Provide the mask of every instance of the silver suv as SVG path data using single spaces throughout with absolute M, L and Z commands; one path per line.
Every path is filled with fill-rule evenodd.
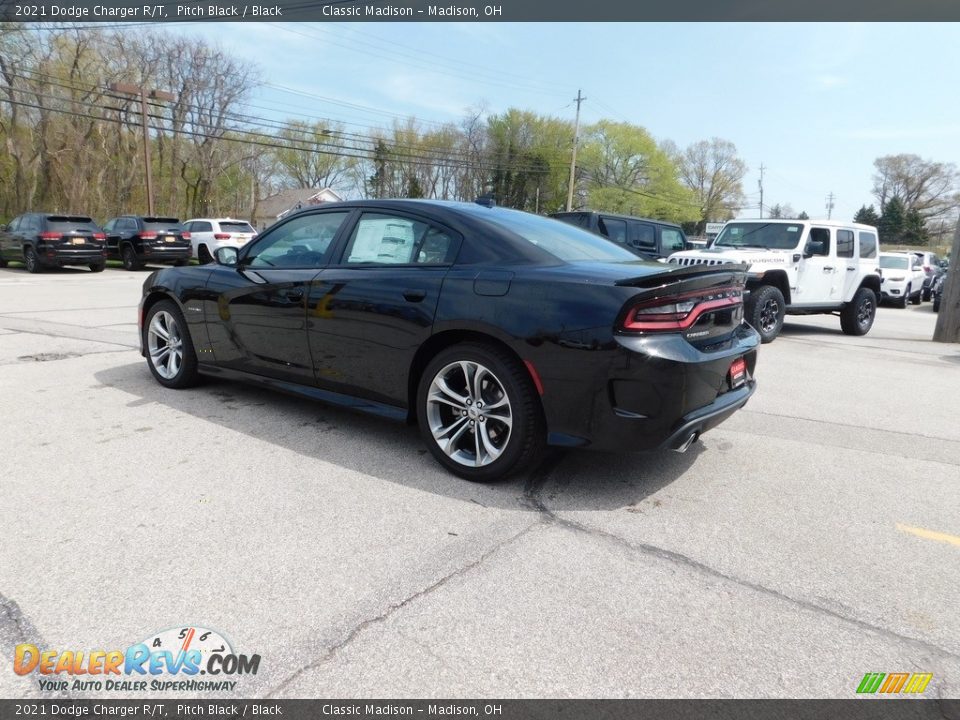
M 191 219 L 184 223 L 184 229 L 190 232 L 192 241 L 193 255 L 202 265 L 212 261 L 217 250 L 222 247 L 232 247 L 238 250 L 256 236 L 257 232 L 248 221 L 229 218 L 207 219 Z

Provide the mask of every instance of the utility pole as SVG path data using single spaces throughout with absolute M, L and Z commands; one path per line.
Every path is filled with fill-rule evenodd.
M 566 208 L 568 212 L 572 209 L 577 150 L 578 144 L 580 108 L 581 104 L 587 98 L 581 97 L 581 91 L 579 88 L 576 100 L 577 105 L 572 157 L 569 181 Z
M 759 203 L 760 205 L 760 212 L 759 216 L 762 220 L 763 216 L 763 195 L 764 197 L 763 179 L 765 167 L 762 162 L 760 168 L 760 176 L 758 182 L 760 197 Z
M 834 203 L 835 197 L 833 192 L 831 191 L 827 197 L 826 207 L 828 214 L 828 219 L 831 219 L 832 215 L 832 211 L 834 208 Z
M 154 208 L 151 163 L 151 157 L 149 143 L 149 133 L 146 98 L 164 101 L 174 101 L 177 97 L 169 92 L 157 90 L 147 90 L 143 87 L 124 83 L 110 83 L 110 91 L 128 95 L 139 96 L 140 100 L 144 146 L 144 155 L 147 201 L 148 215 L 154 216 Z

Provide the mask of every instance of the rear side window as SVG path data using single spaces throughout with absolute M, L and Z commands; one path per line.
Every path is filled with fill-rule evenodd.
M 345 252 L 345 264 L 445 264 L 455 244 L 453 237 L 448 233 L 418 220 L 382 214 L 369 213 L 362 215 L 354 229 Z
M 860 253 L 860 258 L 872 259 L 877 256 L 877 239 L 874 233 L 859 231 Z
M 837 230 L 837 256 L 843 258 L 854 258 L 854 232 L 847 230 Z
M 196 221 L 191 224 L 191 232 L 208 232 L 212 231 L 212 226 L 210 222 L 204 221 Z

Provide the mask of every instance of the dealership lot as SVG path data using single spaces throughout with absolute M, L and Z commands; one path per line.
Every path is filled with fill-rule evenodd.
M 0 696 L 40 696 L 35 677 L 16 677 L 8 660 L 19 642 L 60 649 L 124 648 L 169 627 L 196 625 L 222 631 L 238 652 L 261 654 L 259 674 L 238 679 L 237 695 L 308 697 L 719 696 L 850 697 L 866 672 L 933 672 L 927 695 L 960 695 L 960 497 L 957 493 L 960 461 L 960 347 L 930 343 L 936 317 L 928 305 L 880 309 L 872 332 L 861 339 L 842 335 L 836 317 L 788 318 L 781 338 L 760 350 L 757 393 L 746 408 L 686 452 L 628 456 L 556 452 L 531 475 L 491 486 L 472 485 L 447 474 L 426 454 L 415 429 L 223 381 L 180 393 L 157 386 L 136 350 L 136 308 L 144 273 L 67 271 L 36 275 L 11 267 L 0 271 L 0 407 L 4 439 L 0 483 L 0 657 Z

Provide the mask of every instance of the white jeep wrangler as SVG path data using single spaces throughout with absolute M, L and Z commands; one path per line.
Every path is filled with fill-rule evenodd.
M 779 334 L 786 313 L 797 315 L 825 313 L 839 314 L 842 331 L 850 335 L 865 335 L 873 324 L 881 289 L 878 265 L 879 244 L 876 228 L 867 225 L 827 221 L 765 219 L 751 220 L 730 220 L 707 249 L 676 252 L 667 262 L 680 265 L 740 263 L 748 266 L 747 293 L 745 297 L 745 318 L 759 333 L 764 343 L 771 342 Z

